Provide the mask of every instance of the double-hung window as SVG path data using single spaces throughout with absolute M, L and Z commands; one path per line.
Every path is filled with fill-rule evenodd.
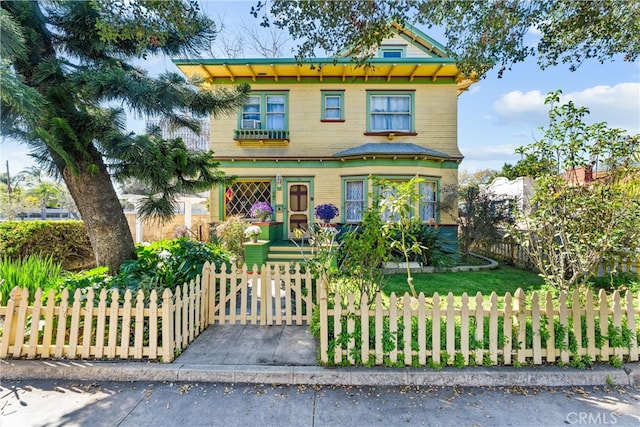
M 321 121 L 344 121 L 344 91 L 322 91 L 322 114 Z
M 365 183 L 364 179 L 344 179 L 344 207 L 343 211 L 345 216 L 345 220 L 347 223 L 360 222 L 362 218 L 365 207 Z
M 263 93 L 252 93 L 249 97 L 243 108 L 239 128 L 244 130 L 251 129 L 284 130 L 288 129 L 287 116 L 287 104 L 288 98 L 286 93 L 276 93 L 267 92 Z
M 436 222 L 436 194 L 437 184 L 433 181 L 424 181 L 419 183 L 419 200 L 420 220 L 423 222 Z
M 423 178 L 413 190 L 418 192 L 417 205 L 414 198 L 408 213 L 409 217 L 418 218 L 421 222 L 428 223 L 435 223 L 438 221 L 437 202 L 437 189 L 438 183 L 434 180 L 427 180 Z M 385 221 L 395 222 L 400 219 L 397 213 L 393 214 L 390 209 L 398 197 L 398 190 L 396 186 L 407 183 L 407 180 L 389 180 L 383 185 L 377 188 L 377 193 L 378 199 L 377 203 L 381 210 L 381 218 Z
M 368 92 L 368 99 L 369 110 L 368 123 L 368 132 L 413 132 L 413 92 L 408 93 L 398 92 L 391 93 L 377 92 Z

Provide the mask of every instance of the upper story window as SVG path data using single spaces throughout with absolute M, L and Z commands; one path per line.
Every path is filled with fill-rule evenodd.
M 287 114 L 288 110 L 287 105 L 288 98 L 286 93 L 252 93 L 245 104 L 242 111 L 239 129 L 245 130 L 254 129 L 279 130 L 284 130 L 288 128 Z
M 413 132 L 413 114 L 414 96 L 413 92 L 408 93 L 398 92 L 368 92 L 368 100 L 369 110 L 367 132 Z
M 381 47 L 380 50 L 380 56 L 383 58 L 401 58 L 405 57 L 404 50 L 403 48 L 396 47 L 390 48 L 392 47 Z
M 321 121 L 344 121 L 344 91 L 322 91 L 322 114 Z

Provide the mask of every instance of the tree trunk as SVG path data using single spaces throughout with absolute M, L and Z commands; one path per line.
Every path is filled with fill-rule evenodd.
M 111 178 L 101 158 L 93 158 L 93 164 L 98 166 L 98 171 L 94 173 L 87 172 L 88 168 L 88 163 L 81 164 L 81 172 L 76 175 L 67 167 L 62 174 L 67 187 L 75 202 L 87 229 L 96 260 L 97 266 L 107 266 L 111 274 L 116 274 L 124 261 L 135 258 L 135 250 L 132 235 L 125 215 L 112 183 Z

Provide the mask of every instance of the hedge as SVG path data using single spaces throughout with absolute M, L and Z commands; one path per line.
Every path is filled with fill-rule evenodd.
M 95 259 L 87 232 L 82 221 L 69 220 L 61 221 L 12 221 L 0 223 L 0 255 L 12 259 L 23 259 L 30 255 L 51 256 L 54 261 L 61 262 L 64 269 L 71 270 L 83 268 L 89 268 L 95 266 Z

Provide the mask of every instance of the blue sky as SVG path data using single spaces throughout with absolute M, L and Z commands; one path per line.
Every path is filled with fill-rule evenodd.
M 565 64 L 540 71 L 535 58 L 529 58 L 523 63 L 517 64 L 499 80 L 496 71 L 489 72 L 487 76 L 459 97 L 458 140 L 460 148 L 465 158 L 459 169 L 471 172 L 487 168 L 500 169 L 505 162 L 514 163 L 520 157 L 513 152 L 517 147 L 531 143 L 540 135 L 539 128 L 547 124 L 547 107 L 543 104 L 546 93 L 559 89 L 563 91 L 562 101 L 571 100 L 576 104 L 590 108 L 589 121 L 596 122 L 605 121 L 612 127 L 625 129 L 631 134 L 640 134 L 640 61 L 630 63 L 618 58 L 604 64 L 594 61 L 585 62 L 576 72 L 571 72 Z M 222 43 L 233 41 L 245 31 L 241 27 L 257 27 L 257 21 L 248 14 L 255 1 L 240 1 L 232 2 L 208 1 L 202 3 L 203 10 L 213 18 L 224 24 L 223 31 L 211 51 L 215 57 L 224 57 Z M 9 160 L 12 175 L 32 164 L 25 146 L 3 140 L 0 144 L 0 164 L 2 172 L 6 172 L 6 160 Z M 154 58 L 141 65 L 154 75 L 165 69 L 176 70 L 169 58 Z M 143 129 L 143 120 L 130 116 L 127 121 L 130 130 L 139 131 Z M 445 39 L 436 31 L 422 29 L 428 34 L 445 45 Z M 258 56 L 249 45 L 245 44 L 243 55 L 250 58 Z M 532 31 L 527 38 L 531 43 L 535 42 L 537 35 Z

